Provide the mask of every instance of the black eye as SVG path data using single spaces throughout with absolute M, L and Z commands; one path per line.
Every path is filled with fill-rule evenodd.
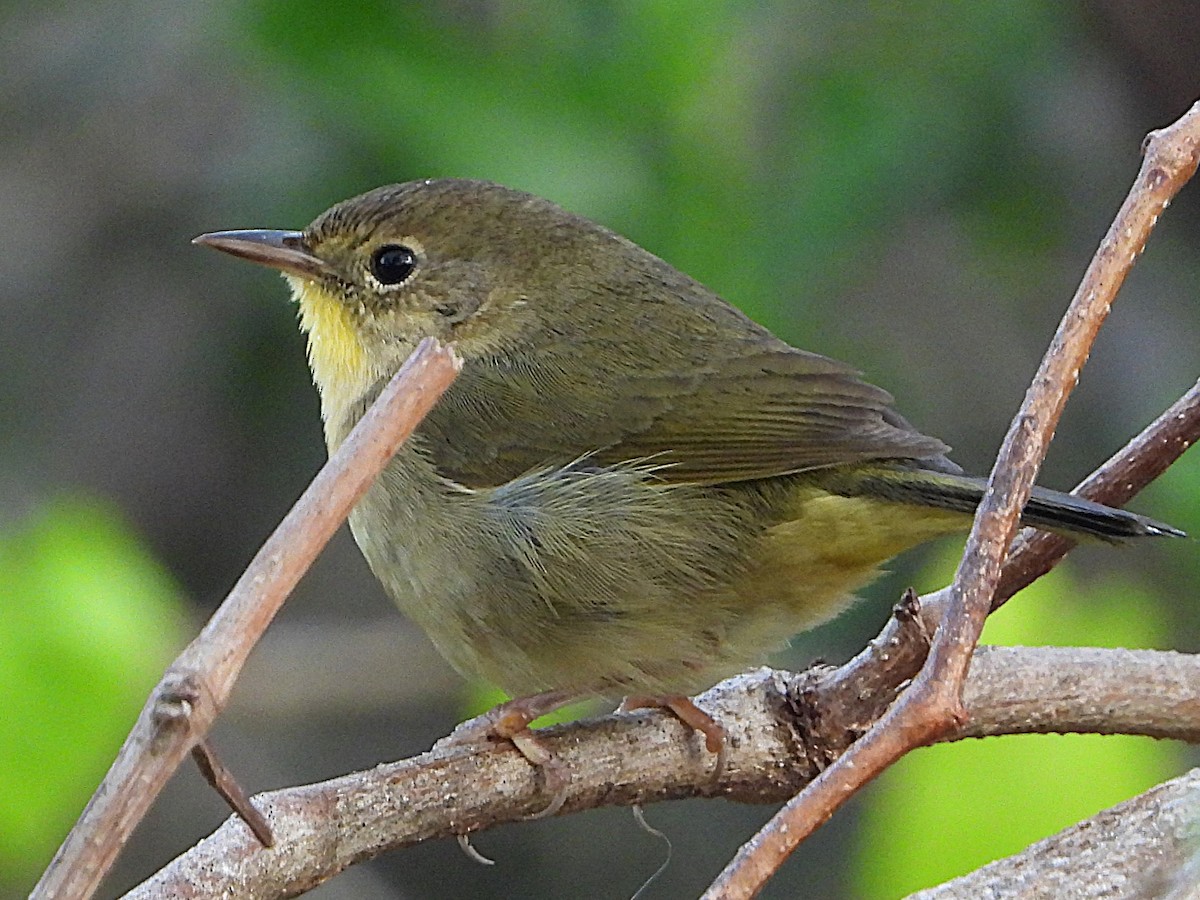
M 413 250 L 403 245 L 389 244 L 379 248 L 372 254 L 370 267 L 372 275 L 383 285 L 395 285 L 403 282 L 410 277 L 417 265 L 417 257 Z

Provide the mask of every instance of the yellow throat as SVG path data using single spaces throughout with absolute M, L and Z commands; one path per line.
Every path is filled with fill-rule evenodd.
M 323 419 L 328 423 L 344 408 L 361 397 L 378 377 L 369 362 L 349 310 L 344 303 L 312 281 L 295 276 L 285 275 L 299 308 L 301 330 L 307 334 L 307 354 L 314 381 L 321 395 Z

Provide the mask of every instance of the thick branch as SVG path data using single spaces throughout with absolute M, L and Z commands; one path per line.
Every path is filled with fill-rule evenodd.
M 500 745 L 490 751 L 437 751 L 318 784 L 263 794 L 254 799 L 279 837 L 275 849 L 263 850 L 242 822 L 235 818 L 127 895 L 138 900 L 168 896 L 289 896 L 317 885 L 349 865 L 391 849 L 434 838 L 445 838 L 532 816 L 547 805 L 538 776 L 510 746 Z M 724 682 L 699 699 L 728 728 L 730 752 L 727 767 L 718 783 L 711 782 L 711 760 L 697 737 L 672 717 L 661 713 L 627 713 L 541 731 L 554 754 L 573 772 L 563 813 L 605 805 L 625 805 L 692 796 L 722 795 L 745 802 L 778 802 L 807 784 L 861 721 L 870 721 L 902 685 L 901 681 L 874 694 L 835 670 L 821 668 L 798 674 L 762 670 Z M 1089 731 L 1131 733 L 1194 740 L 1200 737 L 1200 658 L 1171 653 L 1063 648 L 979 648 L 965 696 L 972 723 L 952 738 L 1002 733 Z M 908 653 L 904 647 L 879 647 L 881 657 Z
M 1100 897 L 1132 900 L 1193 898 L 1200 879 L 1200 857 L 1197 853 L 1200 817 L 1200 769 L 1185 774 L 1031 846 L 1017 855 L 991 863 L 965 876 L 910 896 L 909 900 L 973 900 L 980 897 Z
M 1135 734 L 1200 743 L 1200 683 L 1195 680 L 1200 671 L 1200 658 L 1168 651 L 1045 647 L 978 647 L 963 694 L 970 720 L 946 740 L 1016 733 L 1052 733 Z

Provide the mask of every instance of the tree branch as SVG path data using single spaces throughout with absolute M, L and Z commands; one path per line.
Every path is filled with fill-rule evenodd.
M 417 842 L 467 833 L 537 814 L 548 801 L 525 759 L 506 744 L 491 750 L 437 749 L 420 756 L 316 784 L 258 795 L 254 799 L 279 837 L 275 849 L 263 849 L 239 818 L 234 818 L 127 895 L 132 900 L 174 896 L 291 896 L 316 886 L 351 864 Z M 719 795 L 745 802 L 777 802 L 791 796 L 819 773 L 828 754 L 902 688 L 902 679 L 874 694 L 838 670 L 820 667 L 799 674 L 762 670 L 728 680 L 701 697 L 704 707 L 718 715 L 730 735 L 728 764 L 718 783 L 711 781 L 711 762 L 697 736 L 671 716 L 660 712 L 621 713 L 538 732 L 557 757 L 573 771 L 563 813 L 605 805 L 632 805 L 682 797 Z M 947 739 L 997 734 L 1091 731 L 1139 734 L 1193 740 L 1200 738 L 1200 658 L 1175 653 L 1064 648 L 983 648 L 976 654 L 964 698 L 972 723 Z M 898 667 L 882 657 L 903 658 L 910 647 L 879 648 L 882 672 Z
M 966 721 L 961 696 L 970 661 L 999 583 L 1002 566 L 1018 527 L 1018 515 L 1027 500 L 1061 412 L 1115 297 L 1164 208 L 1195 172 L 1200 159 L 1200 106 L 1198 102 L 1177 122 L 1148 136 L 1138 177 L 1088 267 L 1003 442 L 945 605 L 927 661 L 912 685 L 870 730 L 746 843 L 705 894 L 710 898 L 748 898 L 756 895 L 786 857 L 854 793 L 913 748 L 938 739 Z
M 1050 647 L 981 647 L 977 649 L 963 695 L 970 720 L 946 739 L 1025 733 L 1134 734 L 1200 743 L 1200 664 L 1200 657 L 1168 651 Z
M 1177 900 L 1194 899 L 1196 886 L 1200 881 L 1200 858 L 1197 854 L 1200 817 L 1200 770 L 1194 770 L 1034 844 L 1016 855 L 992 863 L 954 881 L 910 895 L 909 900 L 973 900 L 980 897 L 1081 897 L 1080 886 L 1086 884 L 1088 897 Z

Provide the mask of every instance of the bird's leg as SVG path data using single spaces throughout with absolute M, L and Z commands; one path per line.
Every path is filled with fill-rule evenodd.
M 724 771 L 727 754 L 725 729 L 718 721 L 698 707 L 690 698 L 682 695 L 650 696 L 627 696 L 620 707 L 624 712 L 642 708 L 660 708 L 668 710 L 687 726 L 704 736 L 706 749 L 717 756 L 714 778 L 719 778 Z
M 553 815 L 564 803 L 570 775 L 544 743 L 529 727 L 530 723 L 578 698 L 577 694 L 564 691 L 549 691 L 525 697 L 517 698 L 501 703 L 484 713 L 457 726 L 451 734 L 435 743 L 435 749 L 482 743 L 493 739 L 508 740 L 536 768 L 543 773 L 546 790 L 554 796 L 548 807 L 532 818 L 541 818 Z
M 437 742 L 438 747 L 479 743 L 489 739 L 509 740 L 533 765 L 543 765 L 550 754 L 547 749 L 541 746 L 528 727 L 533 721 L 552 712 L 575 699 L 576 694 L 563 691 L 549 691 L 513 699 L 499 704 L 486 712 L 460 724 L 446 737 Z

